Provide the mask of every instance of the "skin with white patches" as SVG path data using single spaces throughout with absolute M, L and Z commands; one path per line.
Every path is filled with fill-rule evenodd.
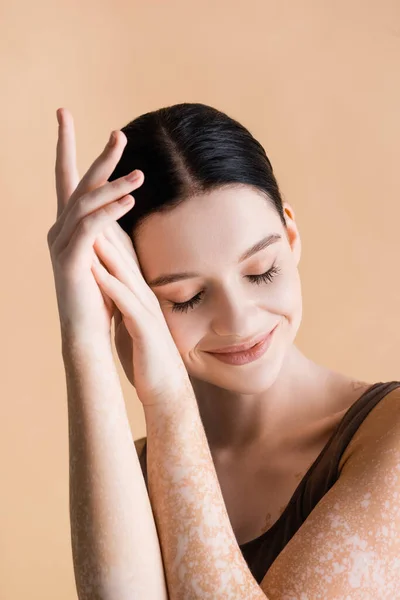
M 347 379 L 310 361 L 292 344 L 301 320 L 300 282 L 297 267 L 300 256 L 300 242 L 291 207 L 284 205 L 289 227 L 284 231 L 276 213 L 260 194 L 237 185 L 193 204 L 185 203 L 175 214 L 152 217 L 152 234 L 158 239 L 152 256 L 144 249 L 147 260 L 145 275 L 161 268 L 177 268 L 184 263 L 198 271 L 196 285 L 206 299 L 199 310 L 186 320 L 171 317 L 171 290 L 161 299 L 165 318 L 191 378 L 190 385 L 180 360 L 165 372 L 168 389 L 159 391 L 145 406 L 148 435 L 148 469 L 150 494 L 162 546 L 170 595 L 173 600 L 295 598 L 372 597 L 395 596 L 399 562 L 398 474 L 400 470 L 398 394 L 392 404 L 382 403 L 360 429 L 343 457 L 339 480 L 318 505 L 275 562 L 259 587 L 248 568 L 235 538 L 213 460 L 231 459 L 255 447 L 271 450 L 283 446 L 287 432 L 304 428 L 331 415 L 327 391 L 344 387 Z M 158 584 L 157 600 L 164 594 L 158 542 L 150 508 L 134 454 L 121 392 L 110 407 L 110 397 L 120 392 L 108 345 L 106 350 L 96 343 L 94 332 L 109 334 L 110 302 L 101 320 L 92 320 L 92 311 L 73 302 L 62 307 L 75 322 L 77 310 L 90 335 L 86 337 L 102 357 L 86 354 L 79 339 L 79 353 L 71 357 L 71 345 L 66 346 L 71 453 L 72 540 L 77 561 L 77 578 L 82 578 L 82 594 L 92 598 L 98 591 L 102 598 L 149 598 L 148 586 Z M 208 351 L 219 344 L 241 341 L 274 327 L 278 330 L 267 358 L 246 369 L 227 369 L 211 359 Z M 236 260 L 249 244 L 277 228 L 279 243 L 249 263 Z M 161 327 L 151 335 L 153 365 L 166 368 L 155 352 L 165 341 Z M 253 280 L 275 271 L 268 288 L 256 287 Z M 148 377 L 137 389 L 139 397 L 149 389 Z M 49 238 L 59 236 L 63 215 Z M 136 345 L 133 356 L 142 358 L 143 346 Z M 130 512 L 135 499 L 138 509 L 135 520 Z M 106 172 L 91 180 L 97 185 Z M 175 288 L 173 295 L 191 290 Z M 96 293 L 102 308 L 105 298 Z M 266 269 L 262 276 L 249 273 Z M 141 321 L 129 315 L 136 327 Z M 151 582 L 145 570 L 151 565 Z M 59 169 L 64 178 L 68 169 Z M 83 294 L 70 294 L 74 300 Z
M 268 598 L 283 600 L 330 600 L 348 598 L 352 600 L 383 599 L 400 599 L 400 389 L 396 388 L 382 399 L 361 424 L 342 456 L 339 467 L 340 474 L 338 480 L 318 504 L 272 565 L 261 583 L 261 587 Z
M 272 600 L 334 599 L 399 598 L 398 576 L 400 565 L 400 388 L 385 396 L 363 421 L 342 456 L 339 467 L 339 479 L 318 504 L 272 565 L 259 586 L 254 587 L 254 581 L 247 566 L 243 564 L 239 548 L 229 523 L 229 517 L 221 502 L 220 488 L 215 481 L 215 472 L 197 415 L 190 390 L 171 399 L 169 405 L 145 408 L 148 427 L 148 452 L 147 459 L 150 494 L 161 542 L 170 595 L 172 599 L 225 598 L 268 598 Z
M 159 542 L 147 493 L 133 444 L 132 435 L 121 388 L 111 350 L 111 344 L 104 344 L 103 338 L 92 337 L 89 345 L 64 334 L 62 343 L 68 396 L 68 417 L 70 469 L 70 507 L 71 539 L 75 579 L 79 600 L 145 598 L 149 600 L 167 600 L 167 593 Z
M 314 600 L 320 581 L 318 555 L 316 559 L 315 581 L 310 584 L 306 568 L 302 566 L 303 557 L 310 546 L 310 539 L 303 539 L 292 556 L 295 564 L 281 570 L 269 590 L 267 577 L 259 587 L 241 553 L 221 488 L 225 463 L 235 464 L 236 459 L 263 449 L 265 463 L 269 468 L 296 451 L 293 447 L 294 436 L 300 431 L 304 440 L 328 434 L 331 420 L 349 407 L 349 388 L 362 386 L 350 378 L 317 364 L 303 355 L 293 343 L 301 321 L 302 307 L 298 268 L 301 246 L 292 208 L 285 202 L 284 209 L 288 229 L 284 231 L 276 211 L 249 188 L 239 186 L 215 191 L 200 198 L 192 198 L 169 213 L 152 215 L 136 233 L 134 243 L 144 277 L 148 282 L 165 273 L 196 271 L 197 277 L 154 289 L 169 328 L 189 375 L 190 382 L 183 382 L 183 388 L 167 390 L 162 402 L 157 398 L 158 405 L 144 407 L 147 427 L 147 461 L 149 492 L 160 540 L 170 597 L 174 600 L 221 599 L 247 600 L 268 598 Z M 243 368 L 230 367 L 215 360 L 207 351 L 218 347 L 243 341 L 257 333 L 268 331 L 278 323 L 278 333 L 265 356 Z M 281 240 L 245 263 L 237 264 L 237 257 L 255 241 L 272 232 L 281 233 Z M 264 288 L 251 283 L 248 276 L 262 273 L 275 264 L 281 269 L 279 275 Z M 317 455 L 300 451 L 301 460 L 292 467 L 292 487 Z M 172 312 L 172 304 L 187 301 L 199 293 L 202 301 L 188 313 Z M 326 588 L 329 599 L 352 597 L 353 588 Z M 265 514 L 271 513 L 273 519 L 286 498 L 282 497 L 273 512 L 266 505 L 255 529 L 255 536 L 265 524 Z M 334 560 L 335 552 L 332 546 L 326 554 L 326 561 Z M 305 529 L 304 523 L 293 539 L 299 539 Z M 343 501 L 349 499 L 347 489 Z M 326 432 L 321 434 L 327 420 Z
M 170 600 L 240 600 L 264 600 L 265 596 L 250 572 L 239 548 L 229 520 L 192 388 L 189 381 L 187 388 L 166 393 L 165 403 L 144 406 L 147 428 L 147 459 L 149 494 L 160 539 Z
M 347 411 L 370 386 L 360 382 L 355 382 L 344 405 L 342 396 L 337 404 L 341 409 L 321 421 L 314 422 L 311 418 L 307 427 L 300 430 L 287 432 L 287 439 L 282 446 L 257 446 L 239 456 L 235 456 L 230 460 L 220 461 L 213 455 L 215 466 L 232 526 L 240 545 L 255 539 L 275 524 L 288 504 L 300 482 L 326 445 Z M 264 524 L 267 514 L 267 525 Z
M 396 388 L 382 399 L 360 425 L 340 460 L 338 480 L 318 504 L 269 569 L 258 590 L 254 588 L 248 568 L 243 566 L 226 519 L 227 514 L 221 506 L 218 486 L 214 487 L 214 474 L 201 433 L 188 390 L 185 404 L 171 401 L 169 408 L 159 407 L 146 415 L 154 451 L 148 457 L 150 493 L 166 565 L 171 598 L 267 598 L 277 600 L 332 600 L 346 598 L 357 600 L 373 598 L 400 598 L 398 575 L 400 571 L 400 402 L 400 389 Z M 161 440 L 169 436 L 181 439 L 180 451 L 168 451 Z M 189 440 L 177 424 L 184 424 L 188 418 L 186 430 L 193 432 Z M 237 583 L 233 573 L 242 573 L 242 583 Z M 192 452 L 185 454 L 185 444 Z M 195 464 L 203 465 L 197 470 Z

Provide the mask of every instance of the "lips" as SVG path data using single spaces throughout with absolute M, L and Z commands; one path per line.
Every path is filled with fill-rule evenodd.
M 274 330 L 278 326 L 276 325 L 270 332 L 261 334 L 252 341 L 245 344 L 238 345 L 234 346 L 229 346 L 225 348 L 221 348 L 214 350 L 207 351 L 210 353 L 223 354 L 228 354 L 246 351 L 254 346 L 259 343 L 265 340 Z

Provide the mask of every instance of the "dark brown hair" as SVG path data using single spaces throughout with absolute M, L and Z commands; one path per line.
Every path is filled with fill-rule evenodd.
M 263 147 L 244 126 L 224 113 L 210 106 L 198 103 L 181 103 L 143 114 L 121 128 L 128 140 L 120 160 L 108 181 L 114 180 L 127 174 L 135 168 L 142 170 L 145 176 L 143 185 L 134 191 L 135 206 L 117 221 L 133 240 L 136 228 L 153 213 L 169 211 L 192 196 L 206 193 L 226 186 L 243 185 L 250 186 L 267 199 L 279 214 L 282 224 L 286 228 L 281 194 L 270 162 Z

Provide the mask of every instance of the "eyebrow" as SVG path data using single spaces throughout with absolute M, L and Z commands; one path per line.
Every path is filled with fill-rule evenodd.
M 194 272 L 189 272 L 183 272 L 168 274 L 163 274 L 148 282 L 149 287 L 158 287 L 186 279 L 200 277 L 201 274 Z M 238 264 L 243 262 L 255 254 L 266 248 L 270 245 L 280 240 L 281 239 L 281 235 L 277 233 L 272 233 L 262 239 L 245 251 L 238 259 Z

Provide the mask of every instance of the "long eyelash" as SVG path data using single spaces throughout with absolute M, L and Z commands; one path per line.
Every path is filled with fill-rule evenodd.
M 258 284 L 271 282 L 272 280 L 280 271 L 279 267 L 275 266 L 275 262 L 274 265 L 267 272 L 260 275 L 254 275 L 248 276 L 249 280 Z
M 274 277 L 280 272 L 280 268 L 274 263 L 272 267 L 266 272 L 262 274 L 258 275 L 253 275 L 247 276 L 252 283 L 256 283 L 258 285 L 262 283 L 267 283 L 271 282 Z M 191 309 L 201 301 L 201 298 L 204 292 L 200 292 L 190 300 L 186 302 L 182 303 L 172 303 L 172 312 L 187 312 L 189 308 Z

